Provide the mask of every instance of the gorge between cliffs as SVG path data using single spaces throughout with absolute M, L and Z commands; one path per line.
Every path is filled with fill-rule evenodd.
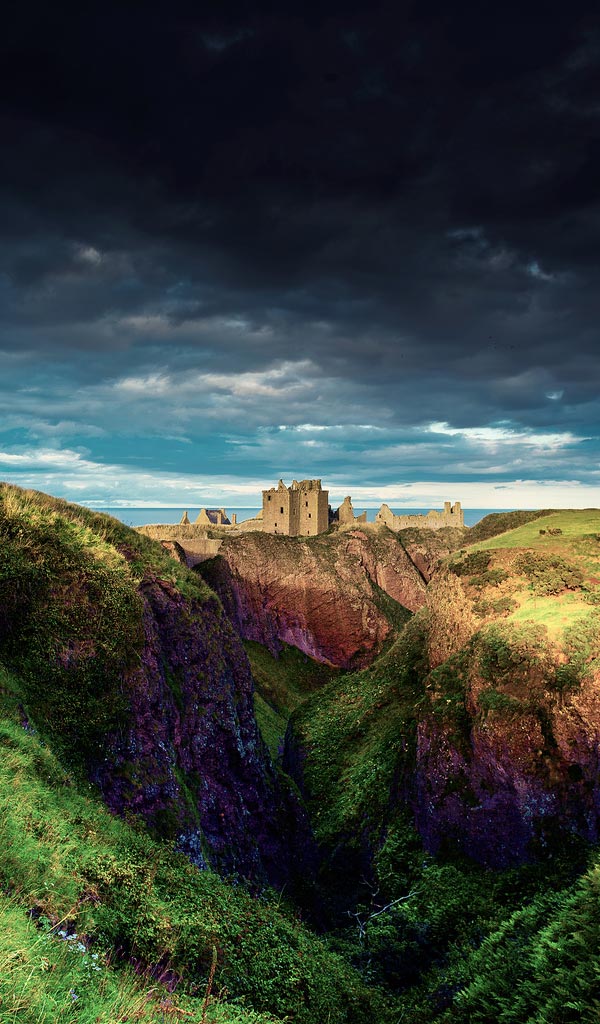
M 600 511 L 588 510 L 493 514 L 473 528 L 391 531 L 384 525 L 338 527 L 312 538 L 250 533 L 224 536 L 217 556 L 190 570 L 162 546 L 112 519 L 42 495 L 2 485 L 0 489 L 0 734 L 3 747 L 0 902 L 5 928 L 30 928 L 22 943 L 44 936 L 59 975 L 64 954 L 58 932 L 83 936 L 81 962 L 95 955 L 114 984 L 163 986 L 158 996 L 195 1021 L 235 1024 L 373 1022 L 593 1021 L 596 1010 L 594 952 L 600 927 L 598 837 L 600 818 Z M 154 990 L 143 1010 L 157 1013 Z

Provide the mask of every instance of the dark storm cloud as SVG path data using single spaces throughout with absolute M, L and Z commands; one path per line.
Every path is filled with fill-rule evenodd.
M 552 10 L 540 5 L 327 4 L 310 16 L 296 4 L 227 4 L 205 13 L 195 3 L 24 5 L 3 12 L 0 201 L 0 337 L 5 413 L 23 426 L 37 401 L 41 428 L 80 423 L 85 437 L 125 420 L 147 430 L 146 398 L 156 399 L 155 418 L 166 431 L 176 417 L 184 433 L 199 417 L 185 386 L 193 378 L 204 417 L 229 418 L 234 430 L 278 425 L 361 423 L 417 427 L 438 421 L 465 430 L 493 424 L 587 437 L 598 423 L 598 330 L 600 297 L 600 23 L 583 3 Z M 472 451 L 473 437 L 455 461 L 476 471 L 491 463 L 489 450 Z M 421 457 L 436 475 L 438 460 L 420 444 Z M 34 392 L 16 393 L 25 371 Z M 263 435 L 248 450 L 266 452 Z M 222 375 L 242 374 L 241 386 Z

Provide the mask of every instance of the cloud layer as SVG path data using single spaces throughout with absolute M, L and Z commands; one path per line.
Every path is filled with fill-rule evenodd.
M 592 504 L 599 473 L 600 173 L 600 20 L 576 2 L 558 11 L 460 4 L 328 4 L 311 17 L 293 5 L 227 5 L 227 15 L 201 13 L 197 4 L 152 2 L 142 6 L 111 3 L 84 5 L 64 15 L 47 5 L 4 13 L 1 126 L 5 142 L 0 189 L 0 476 L 80 500 L 189 501 L 187 494 L 244 495 L 283 476 L 320 476 L 339 492 L 425 503 L 446 483 L 447 497 L 479 496 L 479 505 Z

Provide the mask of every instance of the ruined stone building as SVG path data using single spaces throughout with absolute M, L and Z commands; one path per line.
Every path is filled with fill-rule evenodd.
M 320 480 L 293 481 L 289 488 L 280 479 L 278 486 L 262 492 L 263 500 L 263 509 L 262 528 L 264 532 L 292 536 L 313 536 L 327 530 L 329 526 L 328 498 L 329 492 L 322 489 Z
M 431 529 L 440 529 L 446 527 L 464 527 L 464 514 L 459 501 L 451 504 L 448 500 L 444 505 L 443 511 L 430 510 L 427 514 L 413 515 L 397 515 L 393 513 L 386 503 L 382 505 L 375 518 L 375 522 L 384 524 L 391 530 L 396 531 L 413 527 Z
M 332 522 L 339 522 L 340 526 L 351 526 L 355 523 L 367 522 L 367 512 L 361 512 L 360 515 L 354 515 L 354 510 L 352 506 L 352 498 L 348 495 L 337 510 L 331 514 Z
M 395 532 L 413 527 L 436 530 L 445 527 L 464 527 L 464 516 L 460 502 L 445 502 L 443 510 L 414 515 L 395 515 L 386 503 L 377 512 L 374 523 L 367 522 L 367 512 L 355 515 L 351 499 L 347 496 L 337 510 L 332 511 L 329 506 L 329 492 L 322 489 L 321 480 L 293 481 L 289 488 L 280 480 L 278 485 L 262 492 L 263 504 L 262 511 L 254 518 L 237 523 L 236 514 L 229 517 L 224 509 L 202 509 L 192 524 L 186 511 L 178 525 L 150 524 L 137 529 L 153 539 L 171 543 L 176 543 L 183 549 L 189 565 L 216 555 L 225 533 L 235 535 L 248 532 L 260 532 L 288 536 L 315 536 L 328 530 L 330 526 L 345 530 L 355 527 L 374 529 L 381 525 Z M 215 536 L 211 532 L 210 527 L 225 528 Z
M 237 515 L 233 513 L 230 520 L 224 508 L 216 509 L 208 509 L 202 508 L 199 513 L 195 521 L 195 525 L 210 526 L 233 526 L 237 525 Z M 179 525 L 191 525 L 187 511 L 183 515 Z

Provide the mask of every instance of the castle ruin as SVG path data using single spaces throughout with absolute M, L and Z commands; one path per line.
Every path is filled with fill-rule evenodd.
M 256 517 L 238 523 L 235 514 L 228 515 L 225 509 L 202 509 L 192 524 L 186 511 L 177 526 L 153 524 L 138 527 L 139 531 L 154 539 L 167 543 L 177 542 L 183 549 L 189 566 L 217 554 L 225 533 L 265 532 L 270 534 L 295 537 L 300 536 L 312 537 L 325 532 L 332 525 L 342 529 L 357 527 L 372 529 L 382 525 L 395 532 L 411 528 L 438 530 L 447 527 L 464 527 L 464 515 L 460 502 L 445 502 L 442 511 L 431 510 L 425 514 L 397 515 L 384 503 L 376 514 L 374 523 L 368 523 L 366 511 L 355 517 L 351 499 L 348 495 L 336 511 L 332 511 L 328 504 L 329 492 L 321 487 L 321 480 L 294 481 L 288 488 L 281 479 L 278 485 L 262 492 L 263 507 Z M 220 532 L 210 532 L 211 527 Z

